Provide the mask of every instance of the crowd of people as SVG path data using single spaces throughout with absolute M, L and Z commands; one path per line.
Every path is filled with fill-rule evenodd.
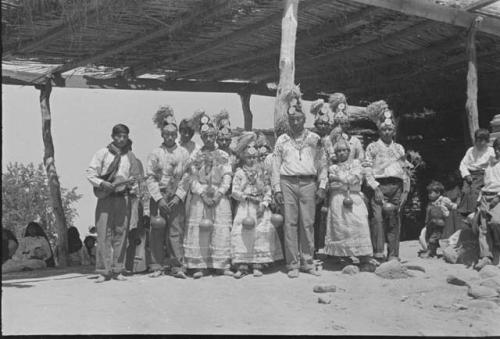
M 161 107 L 154 115 L 153 121 L 159 129 L 163 142 L 148 155 L 145 165 L 133 154 L 129 128 L 121 123 L 113 126 L 110 144 L 94 154 L 86 173 L 97 197 L 96 220 L 97 239 L 93 254 L 99 281 L 126 280 L 125 271 L 147 271 L 152 278 L 167 274 L 184 279 L 189 276 L 198 279 L 211 273 L 241 278 L 247 275 L 262 276 L 273 263 L 285 260 L 288 278 L 297 278 L 300 272 L 315 275 L 321 274 L 317 267 L 318 250 L 344 262 L 377 266 L 386 261 L 399 260 L 401 213 L 409 189 L 412 164 L 408 162 L 404 147 L 395 142 L 396 122 L 392 111 L 384 101 L 373 102 L 366 109 L 367 115 L 377 126 L 380 138 L 365 147 L 352 132 L 346 97 L 340 93 L 331 94 L 327 103 L 322 98 L 312 103 L 310 112 L 314 117 L 314 129 L 305 129 L 305 115 L 299 93 L 292 91 L 288 97 L 289 107 L 286 117 L 278 122 L 275 128 L 277 139 L 273 148 L 264 134 L 251 131 L 244 132 L 234 141 L 228 112 L 224 111 L 211 118 L 203 109 L 178 124 L 170 106 Z M 464 186 L 457 182 L 448 192 L 441 182 L 433 181 L 427 186 L 429 202 L 421 238 L 423 259 L 436 256 L 440 241 L 466 225 L 465 220 L 473 220 L 481 251 L 478 269 L 492 263 L 494 245 L 500 243 L 500 139 L 496 139 L 492 148 L 488 145 L 490 137 L 488 130 L 480 129 L 475 133 L 475 144 L 466 153 L 459 167 Z M 21 243 L 14 256 L 5 263 L 17 267 L 24 265 L 49 266 L 47 262 L 53 255 L 50 248 L 40 243 L 30 245 Z M 70 263 L 89 263 L 91 252 L 74 227 L 69 233 Z M 203 144 L 198 146 L 191 138 L 198 132 Z M 35 248 L 42 251 L 31 254 Z

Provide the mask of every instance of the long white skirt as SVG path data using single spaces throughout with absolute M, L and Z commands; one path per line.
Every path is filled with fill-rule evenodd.
M 269 263 L 283 259 L 283 255 L 279 238 L 275 228 L 271 222 L 271 211 L 267 208 L 264 212 L 262 218 L 257 219 L 257 204 L 245 201 L 238 204 L 236 215 L 234 219 L 233 227 L 231 233 L 231 255 L 233 264 L 242 263 L 254 264 Z M 256 226 L 252 229 L 245 229 L 242 225 L 242 220 L 248 215 L 256 221 Z

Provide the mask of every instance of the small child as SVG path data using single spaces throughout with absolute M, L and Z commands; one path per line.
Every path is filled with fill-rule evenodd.
M 457 209 L 457 204 L 450 201 L 451 200 L 443 195 L 444 191 L 444 187 L 443 184 L 437 181 L 432 181 L 427 187 L 428 196 L 429 202 L 426 211 L 426 221 L 425 229 L 421 232 L 425 232 L 425 240 L 426 250 L 419 256 L 422 258 L 427 258 L 435 256 L 446 221 L 445 220 L 450 214 L 450 210 Z

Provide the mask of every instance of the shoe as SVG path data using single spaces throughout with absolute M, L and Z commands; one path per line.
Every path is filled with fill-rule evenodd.
M 253 276 L 255 277 L 259 277 L 263 276 L 263 272 L 261 270 L 257 269 L 253 269 Z
M 126 278 L 120 273 L 113 276 L 114 281 L 115 280 L 120 281 L 125 281 L 128 279 Z
M 159 277 L 163 275 L 163 272 L 161 270 L 157 270 L 148 275 L 151 278 L 155 278 Z
M 203 272 L 201 271 L 195 271 L 197 272 L 193 273 L 192 277 L 195 279 L 199 279 L 199 278 L 203 277 Z
M 293 269 L 289 270 L 287 274 L 289 278 L 298 278 L 299 274 L 299 270 L 297 269 Z
M 431 257 L 431 252 L 428 250 L 419 254 L 419 257 L 423 259 L 427 259 Z
M 185 279 L 187 278 L 186 274 L 182 271 L 180 270 L 174 273 L 172 273 L 172 276 L 176 278 Z
M 233 274 L 233 276 L 235 279 L 239 279 L 245 276 L 246 274 L 245 272 L 241 271 L 238 270 L 237 272 Z
M 101 275 L 96 279 L 95 283 L 103 283 L 103 282 L 111 280 L 111 277 L 109 276 L 105 276 Z
M 234 276 L 234 274 L 231 270 L 227 269 L 225 270 L 223 270 L 221 275 L 228 276 L 232 276 L 230 277 Z
M 478 271 L 485 267 L 487 265 L 491 265 L 492 263 L 491 259 L 488 257 L 482 257 L 474 267 Z

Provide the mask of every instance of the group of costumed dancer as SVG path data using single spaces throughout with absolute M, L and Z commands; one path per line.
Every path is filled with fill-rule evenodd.
M 159 108 L 153 119 L 164 141 L 148 155 L 143 171 L 141 163 L 133 153 L 128 127 L 120 124 L 113 127 L 111 144 L 95 153 L 87 172 L 87 177 L 95 189 L 105 193 L 98 199 L 96 211 L 97 240 L 96 269 L 101 275 L 97 282 L 113 279 L 124 280 L 124 260 L 129 230 L 144 227 L 142 219 L 147 219 L 149 253 L 148 267 L 151 277 L 158 277 L 167 273 L 178 278 L 201 278 L 210 272 L 240 278 L 250 273 L 259 277 L 271 263 L 285 259 L 288 277 L 297 278 L 300 272 L 319 275 L 314 259 L 318 249 L 323 248 L 325 254 L 377 266 L 385 260 L 399 260 L 400 209 L 409 186 L 408 164 L 403 146 L 394 141 L 396 125 L 393 113 L 384 101 L 373 102 L 366 109 L 367 115 L 378 127 L 380 138 L 364 149 L 360 140 L 351 134 L 349 109 L 346 97 L 340 93 L 331 94 L 327 103 L 322 98 L 312 103 L 310 112 L 314 117 L 314 129 L 306 129 L 300 91 L 296 87 L 285 97 L 290 105 L 286 115 L 275 127 L 277 138 L 273 149 L 264 134 L 251 131 L 244 132 L 234 140 L 228 112 L 224 111 L 211 118 L 203 109 L 177 124 L 173 110 L 168 106 Z M 192 140 L 195 132 L 199 133 L 203 144 L 198 146 Z

